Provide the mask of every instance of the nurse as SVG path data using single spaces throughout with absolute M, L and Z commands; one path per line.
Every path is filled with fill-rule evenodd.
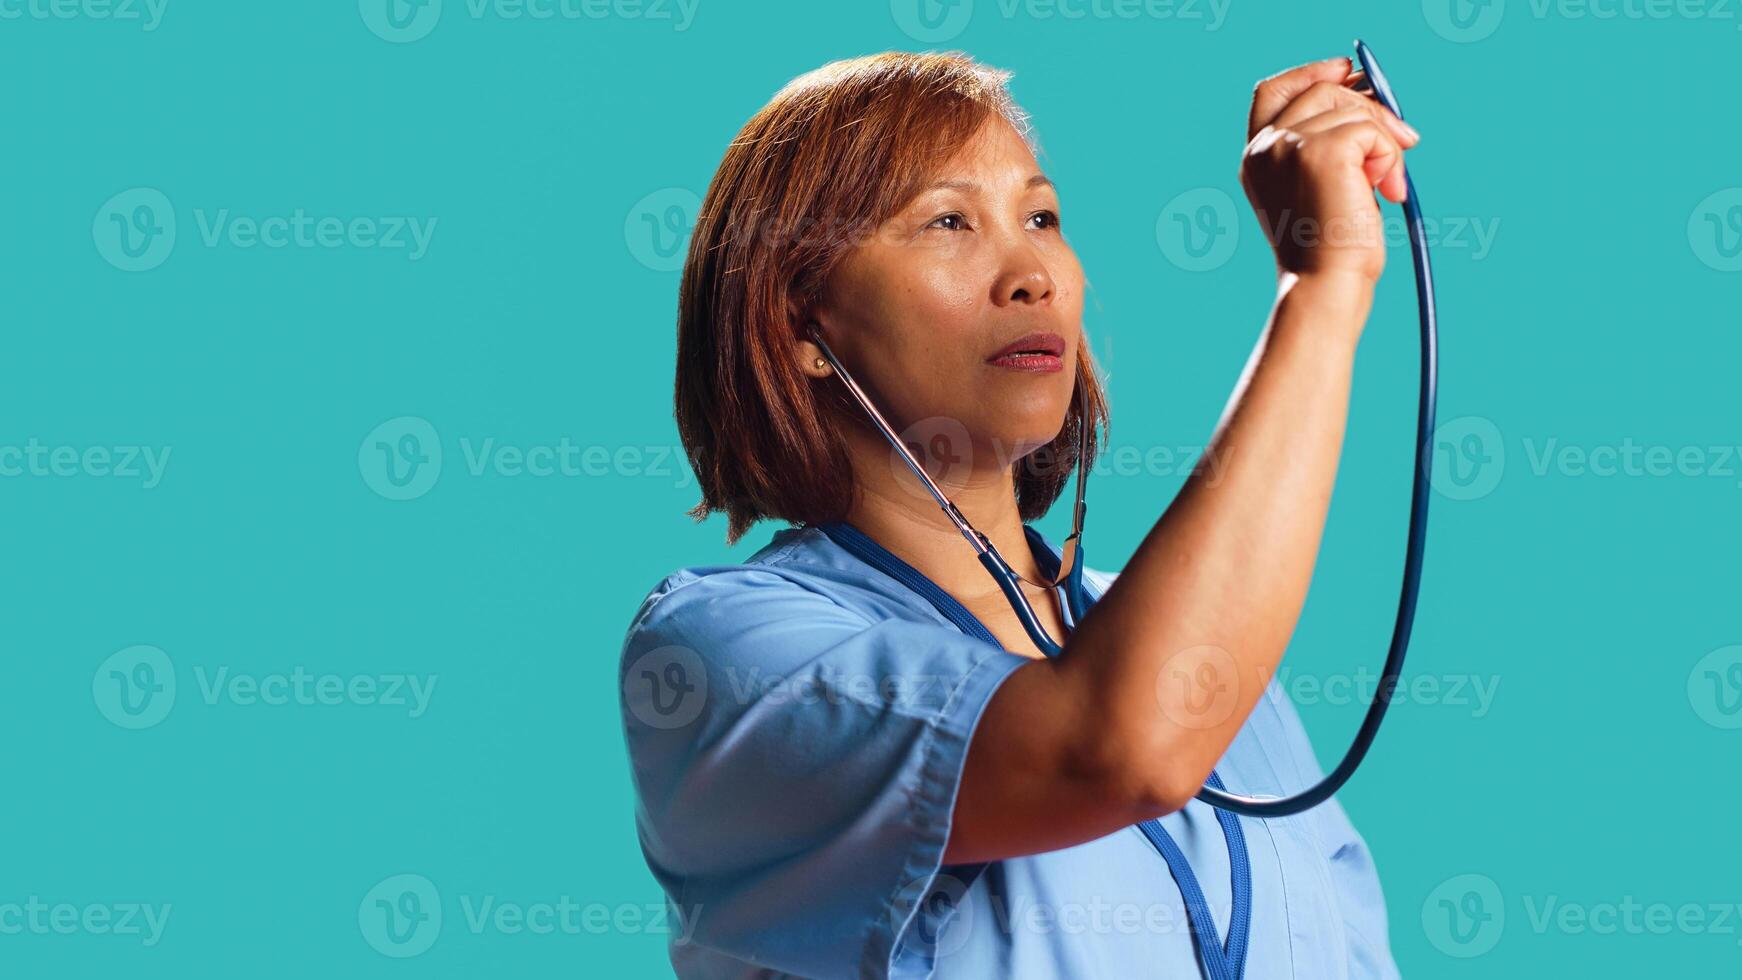
M 1247 795 L 1285 795 L 1323 775 L 1294 710 L 1272 679 L 1303 606 L 1335 478 L 1356 348 L 1384 262 L 1384 233 L 1374 194 L 1403 199 L 1403 155 L 1420 137 L 1365 94 L 1347 57 L 1304 65 L 1262 81 L 1254 93 L 1240 178 L 1278 259 L 1273 307 L 1203 460 L 1120 573 L 1085 572 L 1091 606 L 1079 624 L 1044 584 L 1027 593 L 1062 653 L 1038 650 L 973 551 L 854 402 L 813 337 L 821 336 L 958 507 L 1030 584 L 1050 581 L 1060 550 L 1032 527 L 1095 454 L 1078 459 L 1078 433 L 1101 431 L 1108 409 L 1082 331 L 1085 275 L 1061 228 L 1061 204 L 1003 74 L 955 54 L 885 54 L 831 64 L 791 82 L 748 122 L 727 150 L 697 218 L 680 292 L 676 420 L 704 497 L 692 516 L 725 512 L 732 542 L 763 518 L 789 523 L 742 564 L 682 568 L 648 593 L 628 630 L 618 671 L 642 852 L 674 915 L 670 959 L 679 977 L 1395 978 L 1381 888 L 1367 847 L 1335 799 L 1295 817 L 1256 820 L 1214 810 L 1193 798 L 1205 782 Z M 1155 206 L 1155 193 L 1139 185 L 1125 195 L 1134 213 Z

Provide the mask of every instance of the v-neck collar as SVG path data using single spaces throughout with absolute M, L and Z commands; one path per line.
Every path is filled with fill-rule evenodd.
M 921 572 L 845 520 L 816 525 L 819 529 L 838 545 L 866 563 L 890 576 L 928 601 L 945 617 L 965 633 L 1003 649 L 1003 644 L 971 613 L 957 600 Z M 1030 525 L 1023 524 L 1024 533 L 1042 574 L 1049 579 L 1056 575 L 1061 558 L 1046 539 Z M 1091 603 L 1099 598 L 1099 593 L 1085 583 L 1085 590 Z

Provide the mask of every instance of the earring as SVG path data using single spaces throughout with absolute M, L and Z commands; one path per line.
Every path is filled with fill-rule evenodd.
M 814 363 L 815 368 L 820 371 L 825 369 L 828 365 L 828 363 L 824 358 L 819 356 L 820 357 L 815 358 Z

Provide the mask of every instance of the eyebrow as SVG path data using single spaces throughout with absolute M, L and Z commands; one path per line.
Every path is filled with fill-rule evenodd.
M 949 189 L 970 192 L 979 190 L 981 186 L 978 182 L 964 179 L 939 180 L 922 189 L 922 193 L 939 189 Z M 1028 178 L 1025 184 L 1025 188 L 1031 188 L 1039 186 L 1057 187 L 1044 173 L 1036 173 Z

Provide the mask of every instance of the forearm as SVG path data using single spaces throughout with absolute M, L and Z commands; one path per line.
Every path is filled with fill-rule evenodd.
M 1344 434 L 1355 347 L 1371 304 L 1372 284 L 1360 276 L 1286 280 L 1265 329 L 1200 465 L 1067 645 L 1058 664 L 1061 679 L 1076 687 L 1089 711 L 1103 721 L 1097 736 L 1112 765 L 1123 767 L 1143 805 L 1182 805 L 1217 763 L 1261 696 L 1289 642 L 1308 591 L 1336 474 Z

